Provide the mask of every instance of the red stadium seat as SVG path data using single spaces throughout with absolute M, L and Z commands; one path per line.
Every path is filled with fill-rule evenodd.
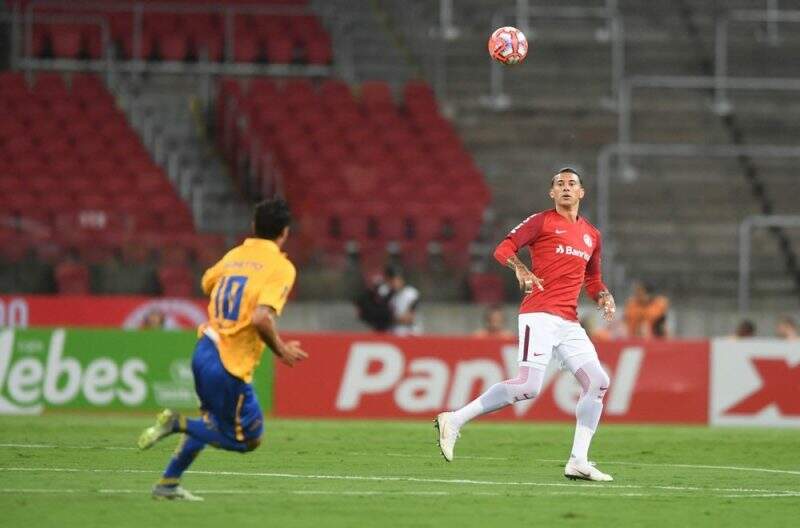
M 195 286 L 193 273 L 187 266 L 177 266 L 163 266 L 158 269 L 158 278 L 162 295 L 169 297 L 192 297 Z
M 271 33 L 266 35 L 265 43 L 266 41 L 267 61 L 273 64 L 288 64 L 292 62 L 294 57 L 294 41 L 287 35 L 283 33 Z
M 489 273 L 473 273 L 468 278 L 468 284 L 472 300 L 479 303 L 490 304 L 502 303 L 505 299 L 503 281 L 498 275 Z
M 82 46 L 82 30 L 80 25 L 54 24 L 50 30 L 53 53 L 57 58 L 78 58 L 81 52 Z
M 60 294 L 84 295 L 90 293 L 89 272 L 88 267 L 83 263 L 67 261 L 69 262 L 63 262 L 56 267 L 55 271 L 55 275 L 57 290 Z
M 27 95 L 29 90 L 24 74 L 20 72 L 12 72 L 6 71 L 4 72 L 0 72 L 0 98 L 6 97 L 13 98 L 23 97 Z
M 256 62 L 261 57 L 261 44 L 257 36 L 252 34 L 238 33 L 234 36 L 233 55 L 234 61 L 248 63 Z
M 174 31 L 160 36 L 158 40 L 160 54 L 162 59 L 170 61 L 182 61 L 186 59 L 189 51 L 189 46 L 188 37 L 182 32 Z

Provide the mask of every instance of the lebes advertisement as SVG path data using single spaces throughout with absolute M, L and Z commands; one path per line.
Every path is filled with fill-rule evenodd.
M 349 418 L 430 418 L 441 410 L 459 408 L 495 383 L 516 376 L 517 344 L 502 341 L 464 338 L 401 338 L 342 335 L 297 335 L 311 356 L 309 361 L 292 369 L 276 366 L 274 411 L 277 416 Z M 605 421 L 614 422 L 708 423 L 709 344 L 705 341 L 673 341 L 644 343 L 600 343 L 599 356 L 613 380 L 605 401 Z M 574 410 L 580 390 L 569 371 L 560 371 L 555 362 L 550 365 L 542 392 L 535 400 L 520 402 L 487 418 L 509 420 L 574 420 Z
M 184 332 L 56 329 L 16 330 L 0 330 L 0 414 L 39 414 L 46 410 L 68 409 L 130 411 L 151 411 L 168 407 L 178 409 L 197 409 L 197 403 L 191 366 L 191 358 L 196 338 L 195 332 Z M 267 361 L 258 369 L 256 386 L 261 402 L 268 410 L 271 403 L 271 362 Z

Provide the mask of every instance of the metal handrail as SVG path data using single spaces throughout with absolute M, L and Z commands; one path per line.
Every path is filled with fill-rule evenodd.
M 605 239 L 604 259 L 607 269 L 615 270 L 615 244 L 610 232 L 610 200 L 611 174 L 611 160 L 615 156 L 705 158 L 713 157 L 732 158 L 741 156 L 783 158 L 800 158 L 800 147 L 764 146 L 708 145 L 684 144 L 610 144 L 602 148 L 597 159 L 597 224 Z
M 777 227 L 787 227 L 800 228 L 800 215 L 752 215 L 744 219 L 739 226 L 739 262 L 738 307 L 740 312 L 748 312 L 750 305 L 750 282 L 752 250 L 752 233 L 754 228 Z
M 606 7 L 599 8 L 567 6 L 558 7 L 546 6 L 526 6 L 522 12 L 515 8 L 507 8 L 496 11 L 492 18 L 492 27 L 501 27 L 505 19 L 513 14 L 517 16 L 517 24 L 529 27 L 521 17 L 545 19 L 602 19 L 606 21 L 610 29 L 611 49 L 611 101 L 615 100 L 621 83 L 624 78 L 625 64 L 625 38 L 623 18 L 616 9 L 616 2 L 607 2 Z M 504 67 L 495 61 L 491 61 L 490 68 L 490 94 L 485 99 L 488 105 L 496 109 L 509 108 L 512 99 L 503 90 Z
M 800 91 L 800 78 L 768 78 L 746 77 L 737 78 L 731 77 L 720 79 L 716 77 L 704 76 L 634 76 L 625 78 L 619 91 L 618 106 L 618 143 L 629 145 L 632 141 L 632 101 L 634 88 L 690 89 L 714 89 L 721 83 L 728 89 L 737 90 L 799 91 Z
M 724 114 L 730 111 L 731 106 L 727 96 L 728 61 L 728 28 L 731 22 L 766 22 L 768 26 L 772 42 L 777 44 L 777 23 L 800 23 L 800 10 L 779 10 L 776 5 L 768 5 L 766 10 L 736 10 L 730 11 L 718 19 L 715 28 L 715 44 L 714 77 L 716 81 L 714 88 L 714 95 L 715 107 L 719 113 Z
M 757 158 L 800 158 L 800 147 L 761 145 L 740 146 L 734 145 L 661 144 L 623 144 L 619 143 L 607 145 L 601 149 L 597 159 L 597 204 L 598 226 L 604 236 L 609 237 L 610 221 L 610 214 L 611 159 L 615 156 L 658 157 L 707 158 L 709 157 L 732 158 L 742 156 L 749 156 Z

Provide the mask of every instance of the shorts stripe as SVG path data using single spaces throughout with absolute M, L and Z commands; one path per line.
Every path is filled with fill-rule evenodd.
M 526 325 L 525 330 L 524 340 L 523 355 L 523 361 L 527 361 L 528 359 L 529 344 L 530 336 L 530 326 Z
M 237 441 L 241 442 L 245 440 L 241 423 L 241 410 L 244 400 L 244 394 L 240 394 L 238 400 L 236 408 L 235 417 L 235 436 Z

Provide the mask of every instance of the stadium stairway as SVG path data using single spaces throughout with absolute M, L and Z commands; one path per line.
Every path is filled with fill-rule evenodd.
M 347 25 L 348 43 L 334 42 L 334 46 L 341 45 L 348 45 L 353 55 L 355 69 L 353 81 L 358 83 L 371 80 L 382 80 L 390 83 L 396 91 L 411 77 L 411 70 L 403 58 L 378 2 L 371 0 L 312 0 L 308 3 L 324 20 L 334 14 L 338 17 L 345 17 L 348 21 Z
M 213 232 L 232 236 L 247 231 L 249 227 L 249 209 L 228 175 L 226 166 L 207 139 L 201 97 L 197 90 L 204 85 L 191 77 L 159 75 L 145 78 L 129 78 L 120 83 L 116 91 L 122 102 L 131 123 L 141 137 L 154 159 L 165 171 L 181 196 L 192 208 L 195 225 L 201 231 Z

